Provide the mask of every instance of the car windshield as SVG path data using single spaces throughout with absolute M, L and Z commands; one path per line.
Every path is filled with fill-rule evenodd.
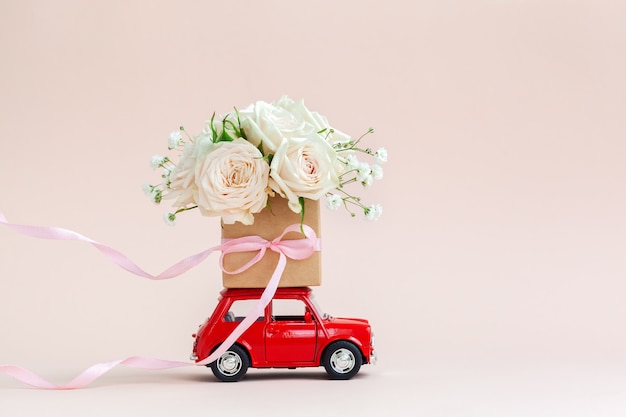
M 317 302 L 317 301 L 313 295 L 310 295 L 309 299 L 317 312 L 322 319 L 326 319 L 330 317 L 329 314 L 326 313 L 322 310 Z

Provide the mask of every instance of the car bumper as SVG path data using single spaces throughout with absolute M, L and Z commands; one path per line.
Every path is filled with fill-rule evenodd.
M 377 354 L 373 349 L 370 354 L 369 363 L 370 364 L 374 365 L 376 364 L 378 359 Z

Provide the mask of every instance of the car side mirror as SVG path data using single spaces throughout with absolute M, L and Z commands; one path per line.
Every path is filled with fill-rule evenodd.
M 310 311 L 308 309 L 305 311 L 304 318 L 305 322 L 309 323 L 313 322 L 313 318 Z

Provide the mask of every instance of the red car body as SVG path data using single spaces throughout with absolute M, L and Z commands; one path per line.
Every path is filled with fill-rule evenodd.
M 332 379 L 349 379 L 358 372 L 361 364 L 375 363 L 376 359 L 371 328 L 367 320 L 351 318 L 335 318 L 322 313 L 314 302 L 311 288 L 298 288 L 279 288 L 261 316 L 247 329 L 232 347 L 217 360 L 209 365 L 218 379 L 225 381 L 239 381 L 245 374 L 248 367 L 259 368 L 287 368 L 324 366 Z M 209 356 L 228 336 L 245 316 L 232 311 L 237 306 L 258 302 L 264 289 L 226 289 L 221 292 L 218 303 L 213 313 L 201 326 L 196 336 L 191 358 L 199 362 Z

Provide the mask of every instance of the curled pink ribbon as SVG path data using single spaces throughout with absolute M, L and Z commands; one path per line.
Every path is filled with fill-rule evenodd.
M 60 240 L 74 240 L 90 243 L 113 262 L 122 268 L 136 275 L 153 280 L 169 279 L 180 275 L 199 264 L 214 251 L 221 249 L 220 266 L 226 273 L 235 274 L 245 271 L 262 259 L 268 249 L 278 253 L 279 260 L 270 280 L 257 303 L 221 345 L 208 357 L 196 363 L 164 360 L 140 356 L 133 356 L 122 359 L 93 365 L 66 384 L 56 385 L 26 369 L 15 365 L 0 365 L 0 371 L 26 384 L 37 388 L 57 390 L 70 390 L 85 387 L 118 365 L 125 365 L 137 369 L 160 370 L 209 364 L 217 359 L 233 345 L 236 341 L 252 324 L 273 298 L 286 265 L 287 258 L 298 260 L 306 259 L 320 249 L 320 240 L 309 226 L 302 225 L 306 239 L 282 240 L 287 233 L 300 231 L 300 225 L 296 224 L 287 227 L 280 236 L 270 241 L 254 235 L 230 240 L 184 259 L 157 275 L 153 275 L 145 271 L 121 252 L 70 230 L 56 227 L 46 227 L 14 224 L 8 222 L 2 213 L 0 213 L 0 224 L 22 234 L 36 238 Z M 228 253 L 257 251 L 254 258 L 236 271 L 225 271 L 223 265 L 223 259 Z

